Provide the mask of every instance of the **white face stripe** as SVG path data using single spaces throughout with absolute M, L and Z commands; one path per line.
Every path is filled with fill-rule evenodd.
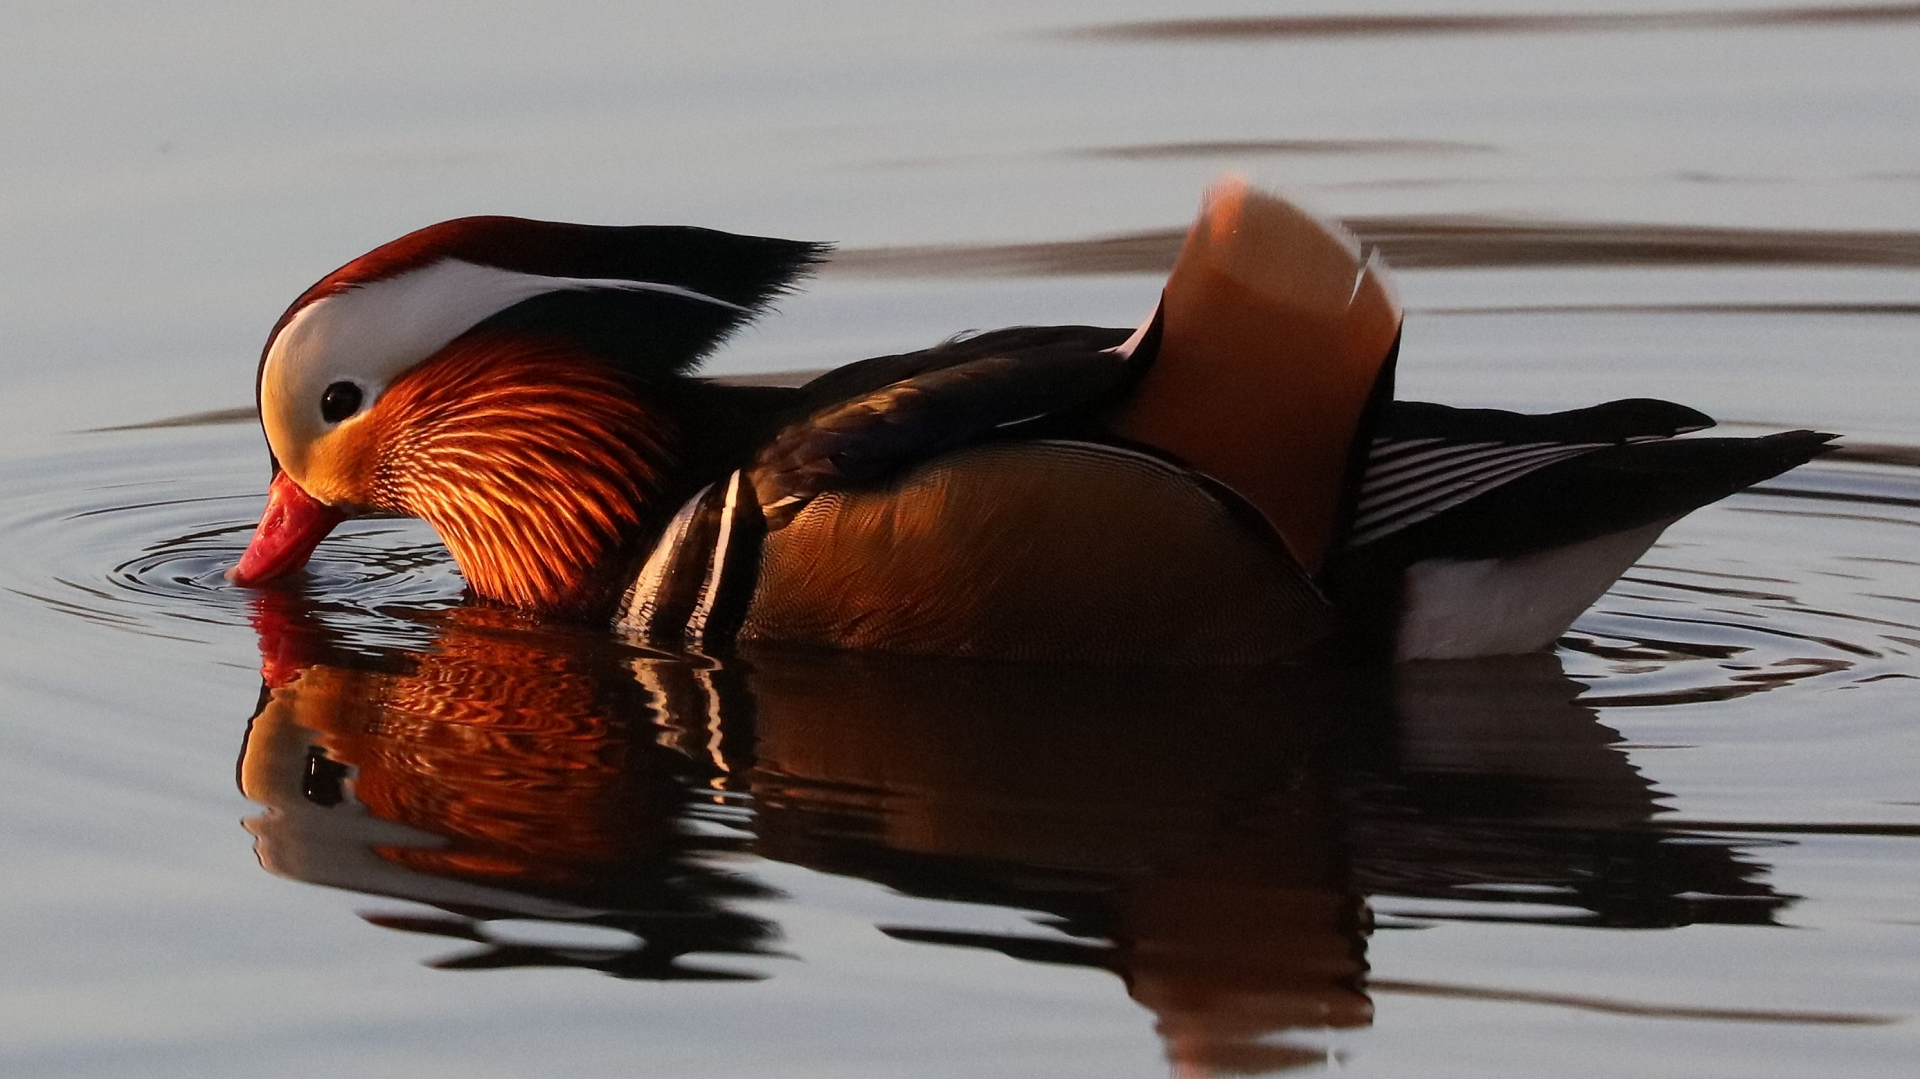
M 547 276 L 502 269 L 446 258 L 431 265 L 317 300 L 296 313 L 271 343 L 264 360 L 261 382 L 261 413 L 269 441 L 282 464 L 298 482 L 303 476 L 307 447 L 334 427 L 320 417 L 320 398 L 328 384 L 351 380 L 363 390 L 363 413 L 396 378 L 484 320 L 532 297 L 557 292 L 601 289 L 665 294 L 745 313 L 746 307 L 680 286 L 636 280 Z

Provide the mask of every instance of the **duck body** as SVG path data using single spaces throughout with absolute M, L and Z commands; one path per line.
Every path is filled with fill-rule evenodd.
M 739 640 L 1022 660 L 1130 662 L 1267 662 L 1308 655 L 1407 660 L 1524 653 L 1548 646 L 1684 513 L 1811 459 L 1831 437 L 1807 431 L 1757 438 L 1677 438 L 1712 425 L 1703 413 L 1665 402 L 1638 398 L 1544 416 L 1396 401 L 1379 410 L 1347 535 L 1320 575 L 1305 572 L 1274 528 L 1240 495 L 1176 459 L 1114 433 L 1110 411 L 1086 407 L 1032 420 L 895 470 L 841 457 L 860 481 L 813 497 L 776 532 L 741 504 L 777 502 L 778 482 L 750 464 L 714 481 L 686 503 L 615 610 L 615 623 L 659 645 L 710 648 Z M 1124 342 L 1129 330 L 1029 326 L 874 363 L 872 390 L 903 394 L 898 369 L 932 370 L 1074 343 L 1093 356 Z M 825 375 L 795 393 L 795 404 L 825 412 L 864 400 L 857 365 Z M 811 427 L 787 425 L 788 441 Z
M 660 645 L 710 649 L 738 639 L 905 653 L 1058 662 L 1266 662 L 1297 655 L 1327 631 L 1325 601 L 1273 531 L 1230 491 L 1162 455 L 1104 440 L 1067 437 L 1008 437 L 956 449 L 867 484 L 818 494 L 775 532 L 756 511 L 751 469 L 737 471 L 693 499 L 665 532 L 615 614 L 622 627 Z
M 591 229 L 503 219 L 462 219 L 395 241 L 322 280 L 284 315 L 261 360 L 260 407 L 277 468 L 267 514 L 234 579 L 256 584 L 299 566 L 336 520 L 360 513 L 420 515 L 439 531 L 475 592 L 502 603 L 608 623 L 658 646 L 711 650 L 744 641 L 1028 661 L 1118 663 L 1264 663 L 1318 655 L 1411 660 L 1522 652 L 1546 647 L 1682 514 L 1810 459 L 1831 436 L 1799 431 L 1756 439 L 1677 438 L 1713 422 L 1682 406 L 1640 399 L 1540 417 L 1392 400 L 1401 316 L 1380 268 L 1343 235 L 1282 202 L 1227 184 L 1208 201 L 1153 317 L 1137 331 L 1066 325 L 993 331 L 838 368 L 797 387 L 728 384 L 691 377 L 689 367 L 821 254 L 815 246 L 686 230 Z

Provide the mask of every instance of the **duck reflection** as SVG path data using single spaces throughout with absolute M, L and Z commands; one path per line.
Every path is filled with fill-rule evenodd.
M 1035 669 L 847 655 L 757 653 L 725 663 L 636 653 L 601 639 L 552 636 L 485 609 L 444 612 L 428 647 L 350 651 L 304 600 L 276 594 L 256 610 L 267 684 L 241 758 L 241 788 L 267 811 L 249 821 L 263 867 L 290 878 L 426 903 L 443 914 L 370 918 L 385 927 L 457 937 L 479 946 L 438 966 L 579 965 L 631 978 L 741 978 L 773 974 L 777 927 L 734 909 L 736 900 L 769 894 L 729 868 L 747 853 L 879 882 L 905 894 L 1033 911 L 1031 932 L 990 933 L 943 925 L 882 925 L 898 940 L 1111 971 L 1154 1017 L 1171 1063 L 1188 1074 L 1269 1072 L 1326 1060 L 1325 1032 L 1370 1023 L 1366 946 L 1379 907 L 1384 927 L 1455 917 L 1649 928 L 1700 922 L 1769 922 L 1783 902 L 1730 843 L 1660 830 L 1657 797 L 1550 657 L 1358 671 L 1145 671 Z M 622 945 L 513 941 L 497 928 L 528 921 L 620 930 Z
M 774 927 L 726 908 L 723 901 L 770 894 L 716 863 L 740 841 L 698 834 L 688 803 L 701 778 L 683 755 L 657 743 L 645 693 L 600 655 L 516 637 L 511 620 L 483 610 L 459 610 L 428 649 L 357 655 L 337 648 L 316 616 L 282 595 L 255 609 L 267 682 L 238 765 L 241 791 L 267 811 L 247 821 L 262 867 L 285 877 L 433 905 L 446 917 L 368 916 L 375 924 L 473 941 L 482 947 L 435 963 L 442 967 L 584 966 L 622 977 L 664 980 L 753 978 L 756 973 L 688 964 L 684 955 L 768 955 Z M 616 931 L 552 943 L 515 941 L 490 927 L 526 919 Z

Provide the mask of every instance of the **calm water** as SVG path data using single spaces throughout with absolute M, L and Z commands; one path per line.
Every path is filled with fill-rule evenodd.
M 1920 6 L 1510 2 L 1193 8 L 1061 0 L 906 7 L 841 1 L 816 5 L 407 5 L 80 7 L 15 17 L 0 47 L 0 356 L 17 402 L 0 442 L 0 1070 L 9 1075 L 1205 1075 L 1332 1069 L 1368 1075 L 1912 1075 L 1920 1050 L 1920 54 Z M 256 428 L 217 415 L 246 403 L 259 342 L 287 300 L 326 269 L 410 227 L 465 212 L 705 225 L 844 242 L 843 259 L 713 363 L 723 373 L 819 367 L 1014 321 L 1137 322 L 1202 186 L 1233 167 L 1348 220 L 1392 258 L 1410 307 L 1402 395 L 1527 409 L 1658 394 L 1706 409 L 1737 431 L 1806 426 L 1848 433 L 1848 450 L 1686 519 L 1547 656 L 1366 671 L 1083 673 L 758 651 L 717 664 L 472 608 L 432 534 L 405 522 L 350 525 L 292 588 L 256 595 L 223 583 L 260 507 L 266 460 Z

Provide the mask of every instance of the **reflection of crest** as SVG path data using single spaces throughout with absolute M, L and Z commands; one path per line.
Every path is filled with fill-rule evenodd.
M 602 640 L 543 636 L 484 610 L 452 611 L 430 648 L 347 656 L 309 613 L 280 607 L 258 617 L 270 683 L 241 758 L 242 788 L 268 810 L 249 822 L 263 866 L 291 878 L 427 903 L 445 914 L 373 918 L 379 924 L 490 945 L 446 966 L 576 965 L 644 978 L 754 976 L 698 965 L 698 955 L 766 956 L 773 926 L 730 908 L 732 899 L 770 894 L 721 869 L 741 851 L 880 882 L 906 894 L 1037 911 L 1031 933 L 990 933 L 943 924 L 881 926 L 898 941 L 996 951 L 1022 960 L 1111 970 L 1155 1017 L 1171 1061 L 1187 1071 L 1271 1071 L 1325 1058 L 1312 1033 L 1371 1021 L 1365 947 L 1378 907 L 1394 925 L 1446 916 L 1653 928 L 1696 921 L 1767 922 L 1781 903 L 1726 843 L 1656 828 L 1657 797 L 1550 659 L 1410 666 L 1393 672 L 1060 670 L 856 656 L 759 654 L 727 663 L 637 655 Z M 621 946 L 505 943 L 495 928 L 508 918 L 624 930 Z M 1383 983 L 1372 991 L 1447 992 L 1447 986 Z

